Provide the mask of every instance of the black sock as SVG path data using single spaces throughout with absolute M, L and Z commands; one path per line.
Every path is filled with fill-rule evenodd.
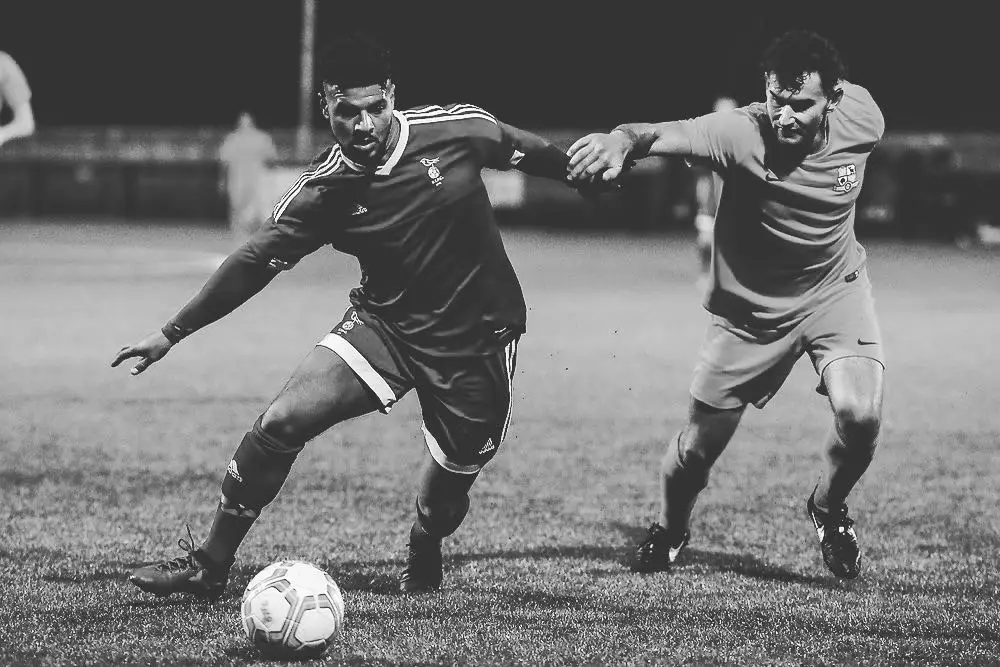
M 222 501 L 217 508 L 211 531 L 200 549 L 213 561 L 219 564 L 225 564 L 232 560 L 239 546 L 245 538 L 257 517 L 255 512 L 237 507 L 227 506 L 226 502 Z
M 231 562 L 237 550 L 263 508 L 273 501 L 288 475 L 298 453 L 303 446 L 288 446 L 263 432 L 259 418 L 251 431 L 246 433 L 227 469 L 222 485 L 222 497 L 210 533 L 201 548 L 212 560 L 221 563 Z

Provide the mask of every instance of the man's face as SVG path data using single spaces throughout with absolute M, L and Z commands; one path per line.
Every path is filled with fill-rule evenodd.
M 793 147 L 811 147 L 827 113 L 835 107 L 838 100 L 828 99 L 823 91 L 819 74 L 811 71 L 793 85 L 792 89 L 783 88 L 774 73 L 769 73 L 766 78 L 766 101 L 768 114 L 777 138 L 782 145 Z
M 323 90 L 329 116 L 330 127 L 335 139 L 349 159 L 367 165 L 376 164 L 383 154 L 390 131 L 394 98 L 394 88 L 390 82 L 385 87 L 378 85 L 343 89 L 323 83 Z

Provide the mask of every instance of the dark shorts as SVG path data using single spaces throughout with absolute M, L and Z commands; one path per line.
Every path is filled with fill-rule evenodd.
M 762 338 L 717 315 L 711 316 L 690 390 L 692 397 L 711 406 L 723 409 L 736 408 L 749 404 L 762 408 L 776 394 L 799 358 L 807 352 L 820 379 L 817 391 L 825 393 L 822 378 L 823 370 L 833 361 L 847 357 L 863 357 L 875 360 L 884 367 L 885 361 L 882 340 L 867 272 L 862 269 L 833 296 L 783 336 Z
M 423 420 L 422 431 L 430 454 L 443 468 L 456 473 L 475 474 L 495 455 L 504 439 L 510 422 L 512 406 L 512 379 L 515 368 L 518 338 L 514 338 L 497 354 L 484 357 L 416 358 L 397 345 L 391 336 L 373 324 L 364 322 L 353 307 L 348 309 L 340 323 L 318 343 L 339 355 L 378 399 L 382 412 L 388 412 L 392 406 L 412 389 L 416 390 L 421 406 Z

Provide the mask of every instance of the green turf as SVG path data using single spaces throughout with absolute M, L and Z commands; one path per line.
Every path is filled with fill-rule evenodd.
M 407 397 L 388 416 L 372 415 L 341 425 L 308 445 L 281 494 L 254 528 L 238 560 L 229 596 L 214 604 L 148 597 L 125 582 L 126 571 L 138 564 L 175 555 L 187 521 L 198 538 L 207 532 L 225 465 L 243 434 L 306 352 L 339 319 L 357 274 L 355 261 L 325 252 L 309 258 L 229 318 L 199 333 L 139 378 L 107 366 L 117 349 L 157 328 L 199 287 L 210 271 L 208 253 L 226 251 L 228 240 L 206 229 L 52 225 L 0 227 L 0 664 L 248 664 L 261 659 L 241 634 L 237 599 L 252 574 L 276 558 L 315 560 L 341 584 L 347 604 L 345 632 L 324 660 L 344 664 L 1000 664 L 1000 415 L 997 411 L 1000 359 L 1000 258 L 994 253 L 886 242 L 870 243 L 871 269 L 889 358 L 883 441 L 875 463 L 850 500 L 865 553 L 865 573 L 854 583 L 837 582 L 824 568 L 803 505 L 823 464 L 819 443 L 829 424 L 828 408 L 814 391 L 815 373 L 804 359 L 765 411 L 750 411 L 696 508 L 691 548 L 670 575 L 635 576 L 622 567 L 628 551 L 656 512 L 656 471 L 661 448 L 685 417 L 688 383 L 705 320 L 693 282 L 694 250 L 688 237 L 640 238 L 556 235 L 507 229 L 505 236 L 529 303 L 529 332 L 520 345 L 513 424 L 501 453 L 476 484 L 470 518 L 445 546 L 446 578 L 442 593 L 410 600 L 394 592 L 415 492 L 412 469 L 424 456 L 416 399 Z

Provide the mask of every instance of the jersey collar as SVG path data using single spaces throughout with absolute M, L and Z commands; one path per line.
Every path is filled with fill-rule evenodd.
M 408 141 L 409 129 L 409 124 L 406 118 L 399 112 L 394 109 L 392 113 L 398 121 L 400 125 L 400 133 L 394 150 L 385 163 L 378 167 L 375 171 L 375 175 L 388 175 L 401 158 Z

